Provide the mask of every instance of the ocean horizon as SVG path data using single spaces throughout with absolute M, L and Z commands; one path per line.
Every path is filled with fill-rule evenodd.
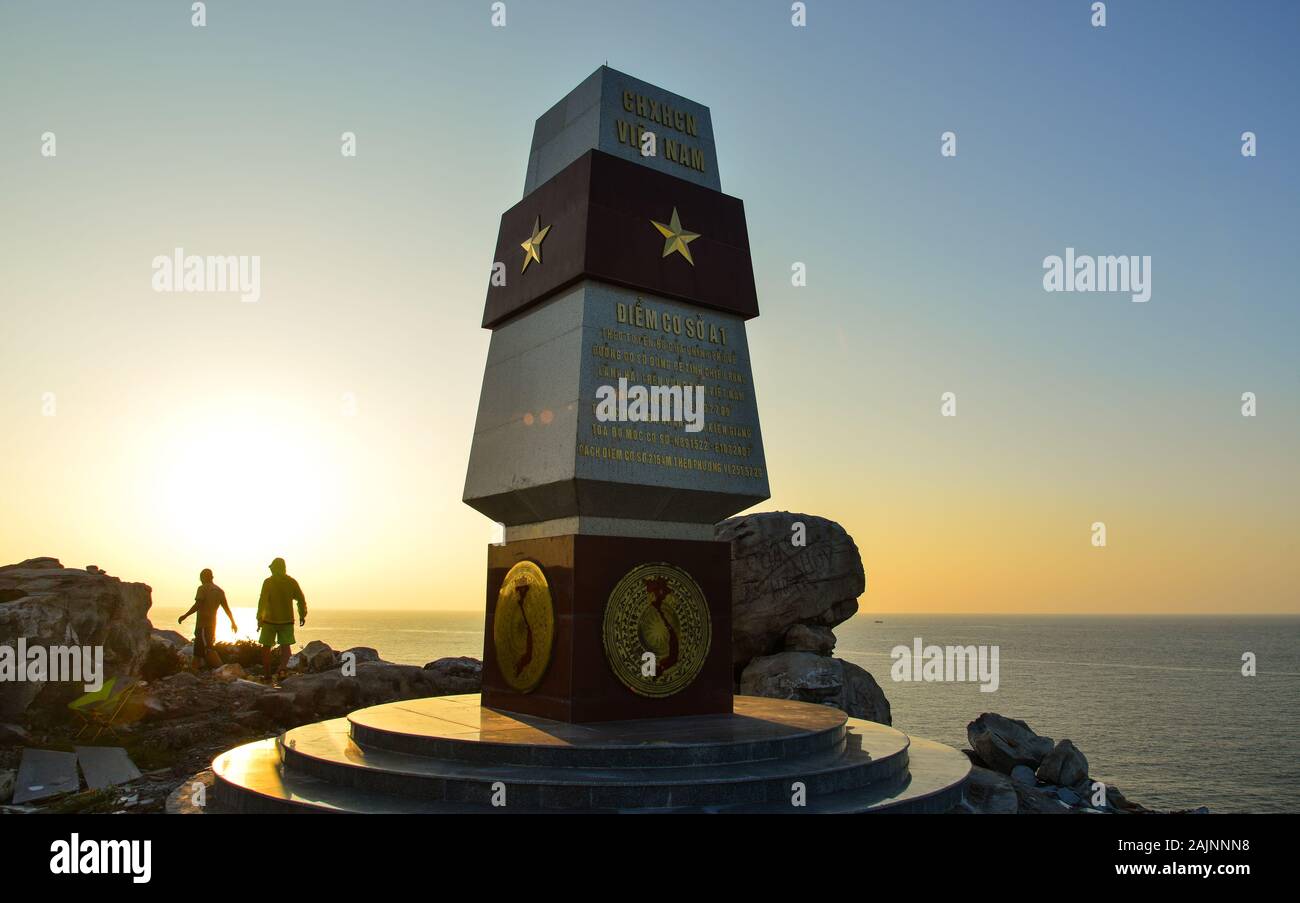
M 1072 740 L 1090 760 L 1092 777 L 1117 787 L 1131 799 L 1153 809 L 1189 809 L 1207 805 L 1212 812 L 1300 812 L 1300 792 L 1291 777 L 1292 749 L 1300 730 L 1300 616 L 1254 615 L 909 615 L 860 613 L 836 628 L 836 655 L 864 668 L 876 678 L 890 701 L 895 728 L 960 748 L 967 747 L 965 725 L 984 711 L 1024 720 L 1039 734 Z M 482 658 L 483 616 L 481 611 L 375 611 L 359 609 L 319 609 L 297 630 L 298 646 L 319 639 L 340 650 L 356 646 L 374 647 L 386 661 L 419 665 L 450 655 Z M 926 645 L 998 646 L 999 676 L 996 692 L 982 692 L 978 682 L 895 682 L 890 676 L 895 646 L 911 647 L 918 638 Z M 150 613 L 155 628 L 174 629 L 182 609 L 156 605 Z M 1258 670 L 1255 677 L 1242 676 L 1242 655 L 1255 654 Z M 245 636 L 255 612 L 237 607 L 234 611 Z M 192 620 L 179 630 L 190 634 Z

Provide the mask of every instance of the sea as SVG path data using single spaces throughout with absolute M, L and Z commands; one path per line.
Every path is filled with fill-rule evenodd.
M 1300 742 L 1300 617 L 1121 617 L 921 615 L 913 616 L 859 614 L 838 627 L 835 654 L 872 672 L 890 701 L 894 727 L 958 747 L 967 746 L 966 725 L 984 711 L 1024 720 L 1039 734 L 1071 740 L 1088 757 L 1092 777 L 1117 787 L 1132 800 L 1154 809 L 1208 808 L 1213 812 L 1300 812 L 1300 784 L 1295 778 Z M 319 638 L 335 649 L 369 645 L 388 661 L 420 665 L 448 655 L 482 657 L 483 612 L 331 610 L 317 608 L 297 635 L 300 644 Z M 892 652 L 899 645 L 911 649 L 918 637 L 924 645 L 998 646 L 999 679 L 996 692 L 982 692 L 977 682 L 896 682 L 891 678 Z M 176 612 L 154 609 L 154 626 L 175 628 Z M 1245 654 L 1254 654 L 1255 676 L 1243 675 Z M 240 624 L 252 626 L 252 610 L 235 609 Z

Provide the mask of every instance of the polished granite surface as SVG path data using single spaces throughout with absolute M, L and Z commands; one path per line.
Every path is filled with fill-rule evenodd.
M 395 702 L 359 710 L 346 719 L 356 726 L 389 733 L 444 737 L 467 743 L 615 748 L 650 744 L 694 746 L 751 742 L 838 730 L 848 718 L 841 710 L 815 704 L 736 695 L 733 714 L 574 724 L 495 710 L 480 706 L 478 693 Z
M 727 783 L 790 775 L 791 760 L 772 759 L 712 766 L 690 765 L 671 767 L 540 767 L 523 764 L 484 764 L 431 758 L 363 747 L 351 739 L 346 719 L 336 719 L 291 729 L 280 739 L 287 755 L 293 755 L 296 767 L 342 766 L 411 777 L 431 777 L 443 780 L 482 781 L 487 773 L 494 779 L 516 783 L 638 785 L 698 783 L 703 780 Z M 810 776 L 855 768 L 906 754 L 909 740 L 901 731 L 871 722 L 860 722 L 844 744 L 822 753 L 798 759 L 798 773 Z
M 216 802 L 211 812 L 419 813 L 576 812 L 756 812 L 839 813 L 948 811 L 960 798 L 971 764 L 957 750 L 828 708 L 794 701 L 736 697 L 736 714 L 577 725 L 481 709 L 476 695 L 405 701 L 362 710 L 349 717 L 294 728 L 275 740 L 258 741 L 224 753 L 214 761 Z M 385 731 L 409 732 L 391 736 L 430 737 L 440 750 L 476 750 L 475 757 L 416 754 L 360 743 L 356 737 L 388 736 Z M 806 785 L 806 806 L 791 806 L 793 781 Z M 721 759 L 698 753 L 721 749 L 744 752 L 747 758 Z M 509 806 L 499 806 L 493 798 L 499 787 L 508 788 Z

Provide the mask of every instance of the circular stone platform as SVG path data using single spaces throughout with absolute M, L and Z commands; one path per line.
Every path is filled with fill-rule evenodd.
M 348 716 L 351 738 L 364 747 L 460 761 L 563 767 L 651 767 L 739 763 L 763 759 L 788 758 L 836 749 L 845 741 L 847 715 L 830 707 L 756 697 L 736 697 L 732 716 L 683 716 L 674 718 L 576 724 L 482 708 L 477 694 L 400 701 L 359 710 Z
M 947 746 L 909 738 L 893 728 L 849 717 L 837 709 L 795 701 L 737 696 L 733 714 L 573 724 L 483 708 L 476 694 L 403 701 L 362 709 L 347 717 L 294 728 L 276 739 L 255 742 L 224 753 L 215 760 L 215 810 L 245 812 L 589 812 L 596 811 L 793 812 L 945 811 L 959 801 L 970 766 L 965 756 Z

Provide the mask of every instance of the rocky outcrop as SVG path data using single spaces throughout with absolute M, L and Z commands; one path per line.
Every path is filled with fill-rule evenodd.
M 831 628 L 857 613 L 857 599 L 865 590 L 865 573 L 856 544 L 840 525 L 823 517 L 787 512 L 766 512 L 727 519 L 715 527 L 715 538 L 730 542 L 732 563 L 732 642 L 734 663 L 747 663 L 753 658 L 780 652 L 786 645 L 786 634 L 799 625 Z M 791 642 L 799 643 L 798 634 Z
M 809 701 L 837 707 L 851 715 L 890 725 L 890 704 L 873 676 L 855 664 L 831 657 L 837 641 L 832 628 L 856 614 L 858 596 L 865 590 L 865 574 L 857 546 L 840 525 L 821 517 L 787 512 L 768 512 L 733 518 L 716 525 L 715 536 L 731 543 L 732 575 L 732 651 L 737 693 Z
M 76 646 L 103 647 L 105 673 L 109 676 L 138 674 L 149 650 L 151 633 L 148 612 L 151 605 L 151 588 L 143 583 L 126 583 L 99 570 L 65 568 L 54 558 L 37 558 L 0 567 L 0 646 L 17 647 L 18 638 L 25 638 L 27 647 Z M 0 681 L 0 717 L 23 715 L 32 709 L 53 710 L 85 692 L 82 682 Z
M 880 686 L 868 672 L 850 662 L 806 652 L 783 652 L 778 654 L 756 658 L 747 665 L 741 676 L 740 690 L 742 694 L 804 701 L 834 706 L 854 717 L 863 718 L 885 724 L 891 724 L 890 706 Z
M 967 725 L 967 734 L 973 750 L 964 750 L 974 765 L 966 790 L 965 801 L 953 811 L 982 814 L 1088 814 L 1145 813 L 1153 811 L 1130 801 L 1115 787 L 1089 777 L 1088 759 L 1068 738 L 1055 743 L 1049 738 L 1038 735 L 1026 722 L 993 713 L 984 713 Z M 1203 807 L 1184 814 L 1197 814 L 1209 811 Z
M 355 675 L 345 675 L 341 668 L 284 679 L 281 688 L 260 695 L 255 704 L 257 709 L 281 724 L 296 724 L 343 715 L 359 708 L 399 700 L 478 691 L 480 678 L 469 679 L 465 675 L 464 659 L 452 659 L 446 666 L 437 661 L 421 667 L 381 662 L 362 662 L 357 665 Z

